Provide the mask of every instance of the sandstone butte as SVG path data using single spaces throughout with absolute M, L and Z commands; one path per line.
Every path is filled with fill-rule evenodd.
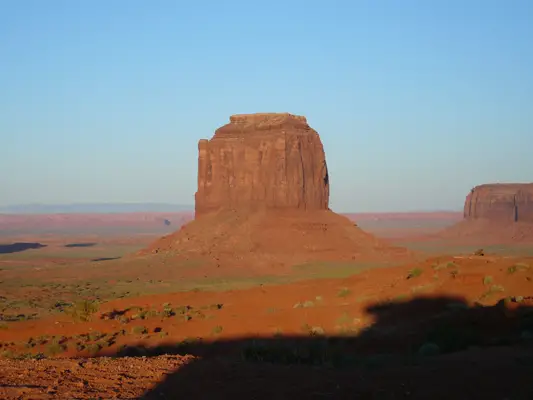
M 502 242 L 510 241 L 515 242 L 526 242 L 533 241 L 533 183 L 498 183 L 496 184 L 485 184 L 474 187 L 466 197 L 464 207 L 463 221 L 443 231 L 441 236 L 448 238 L 458 237 L 465 238 L 476 238 L 487 241 Z
M 195 197 L 195 219 L 176 232 L 161 238 L 139 254 L 143 255 L 152 254 L 209 260 L 219 266 L 240 266 L 247 269 L 293 265 L 316 261 L 392 260 L 397 261 L 403 257 L 411 258 L 412 253 L 405 249 L 391 246 L 359 228 L 347 218 L 329 210 L 330 183 L 324 149 L 318 133 L 309 126 L 305 117 L 284 113 L 257 113 L 231 116 L 229 123 L 219 128 L 210 140 L 200 139 L 198 147 L 198 187 Z

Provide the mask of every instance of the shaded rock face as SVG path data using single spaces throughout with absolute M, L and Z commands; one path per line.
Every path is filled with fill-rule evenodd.
M 464 220 L 475 220 L 484 219 L 496 222 L 533 222 L 533 184 L 485 184 L 473 188 L 465 200 L 464 215 Z
M 230 116 L 230 123 L 218 128 L 211 140 L 199 140 L 198 189 L 195 195 L 195 205 L 196 217 L 212 212 L 225 209 L 229 210 L 284 209 L 317 210 L 327 210 L 329 205 L 329 179 L 323 146 L 318 133 L 308 125 L 305 117 L 284 113 L 260 113 Z

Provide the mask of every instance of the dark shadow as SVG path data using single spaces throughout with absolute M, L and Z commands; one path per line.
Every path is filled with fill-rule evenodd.
M 142 399 L 172 399 L 176 398 L 207 399 L 322 399 L 326 398 L 367 399 L 533 399 L 533 297 L 502 300 L 495 306 L 470 306 L 460 297 L 441 297 L 437 298 L 420 298 L 405 302 L 384 303 L 371 306 L 367 310 L 375 322 L 369 327 L 359 332 L 349 329 L 355 323 L 347 319 L 345 331 L 334 336 L 326 336 L 321 327 L 305 326 L 301 336 L 275 336 L 268 338 L 257 337 L 210 341 L 199 339 L 149 348 L 139 346 L 123 348 L 117 357 L 130 356 L 189 355 L 193 356 L 156 386 L 143 395 Z
M 107 261 L 120 259 L 122 257 L 99 257 L 101 258 L 96 258 L 89 260 L 92 262 L 94 262 Z
M 69 248 L 80 248 L 93 247 L 97 245 L 97 243 L 92 243 L 73 243 L 65 244 L 64 247 Z
M 7 244 L 0 244 L 0 254 L 8 254 L 13 253 L 20 252 L 32 249 L 39 249 L 48 246 L 40 243 L 20 242 L 15 242 L 17 243 Z
M 100 316 L 100 319 L 107 320 L 111 320 L 118 319 L 126 314 L 130 309 L 131 308 L 127 308 L 123 310 L 118 310 L 114 309 L 111 311 L 104 313 Z

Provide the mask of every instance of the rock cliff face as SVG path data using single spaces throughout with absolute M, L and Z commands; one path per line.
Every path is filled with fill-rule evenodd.
M 483 219 L 492 221 L 505 223 L 512 222 L 533 222 L 533 184 L 485 184 L 473 188 L 466 198 L 464 209 L 464 220 L 478 220 Z
M 218 128 L 211 140 L 199 140 L 198 189 L 195 196 L 196 218 L 208 213 L 225 209 L 230 210 L 284 209 L 319 210 L 327 210 L 329 201 L 329 179 L 323 146 L 318 133 L 308 125 L 305 117 L 284 113 L 260 113 L 230 116 L 230 123 Z
M 198 189 L 196 195 L 196 218 L 176 232 L 161 238 L 137 254 L 163 255 L 165 260 L 171 258 L 193 260 L 203 267 L 194 271 L 205 275 L 223 274 L 232 269 L 247 274 L 271 274 L 274 270 L 290 273 L 293 266 L 317 262 L 342 262 L 355 267 L 362 261 L 396 262 L 411 259 L 413 254 L 406 249 L 394 247 L 357 227 L 352 221 L 329 210 L 329 179 L 323 146 L 317 132 L 308 126 L 305 117 L 285 114 L 263 114 L 235 115 L 230 118 L 230 123 L 219 128 L 212 139 L 199 141 Z

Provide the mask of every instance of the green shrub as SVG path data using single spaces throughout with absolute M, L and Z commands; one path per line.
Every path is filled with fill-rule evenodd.
M 148 332 L 147 328 L 143 326 L 136 326 L 132 328 L 132 333 L 135 334 L 147 334 Z
M 223 331 L 223 327 L 221 326 L 216 326 L 212 329 L 212 333 L 215 334 L 219 334 Z
M 411 279 L 417 277 L 419 277 L 423 272 L 423 270 L 419 268 L 415 268 L 410 271 L 407 277 L 407 279 Z
M 419 348 L 418 353 L 421 356 L 435 356 L 440 354 L 440 348 L 437 344 L 430 342 L 426 342 L 428 343 L 425 343 Z
M 483 284 L 485 285 L 489 285 L 493 283 L 493 277 L 491 276 L 485 276 L 483 279 Z
M 62 353 L 66 351 L 67 349 L 67 347 L 63 344 L 58 343 L 58 342 L 55 341 L 49 345 L 47 349 L 47 353 L 51 356 L 54 356 Z
M 343 298 L 348 296 L 351 292 L 348 288 L 344 287 L 346 288 L 341 288 L 337 295 L 339 297 Z
M 73 303 L 75 304 L 69 308 L 68 312 L 74 320 L 79 321 L 85 322 L 90 321 L 93 315 L 98 312 L 99 308 L 99 303 L 96 301 L 87 300 L 84 300 Z

